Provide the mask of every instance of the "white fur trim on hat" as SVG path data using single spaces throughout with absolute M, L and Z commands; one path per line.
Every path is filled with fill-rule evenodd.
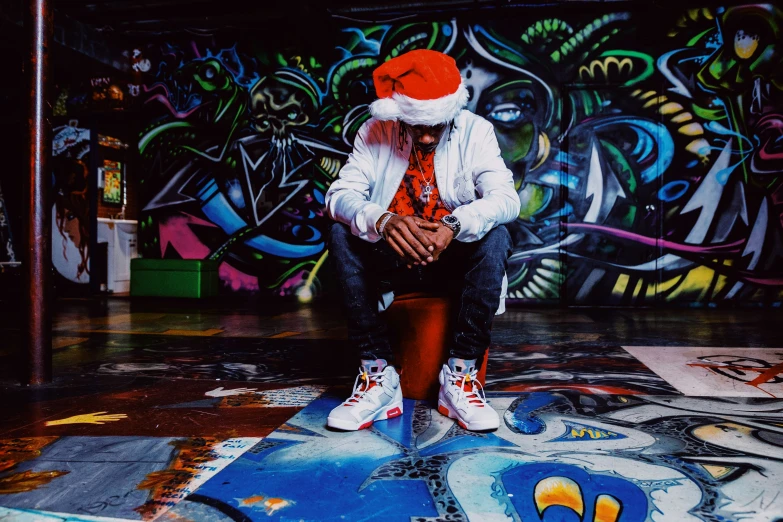
M 454 93 L 432 100 L 418 100 L 405 95 L 394 93 L 391 98 L 382 98 L 375 101 L 370 105 L 369 109 L 372 116 L 379 120 L 389 120 L 398 119 L 410 125 L 435 125 L 453 120 L 467 104 L 469 95 L 463 80 Z
M 390 97 L 388 98 L 380 98 L 371 103 L 369 110 L 373 117 L 382 121 L 399 119 L 402 115 L 398 103 Z

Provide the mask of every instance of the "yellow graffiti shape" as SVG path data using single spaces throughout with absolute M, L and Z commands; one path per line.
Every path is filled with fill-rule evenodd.
M 698 123 L 694 122 L 683 126 L 678 129 L 678 132 L 686 136 L 699 136 L 704 134 L 704 130 L 702 126 Z
M 264 503 L 266 513 L 270 516 L 274 514 L 278 511 L 282 509 L 291 505 L 292 503 L 284 499 L 278 498 L 268 498 Z
M 659 113 L 665 115 L 669 115 L 676 114 L 685 109 L 683 106 L 675 102 L 670 102 L 663 105 L 659 108 Z
M 325 157 L 325 156 L 321 158 L 320 163 L 321 168 L 326 172 L 332 177 L 337 177 L 342 166 L 342 163 L 338 160 L 333 158 Z
M 563 506 L 571 509 L 581 517 L 584 515 L 584 500 L 579 485 L 574 481 L 565 477 L 549 477 L 540 481 L 536 486 L 534 492 L 534 498 L 540 516 L 549 506 Z
M 609 495 L 601 494 L 596 498 L 595 513 L 593 519 L 594 522 L 618 522 L 622 506 L 617 499 Z
M 224 397 L 218 405 L 219 408 L 260 408 L 268 406 L 270 402 L 267 398 L 262 395 L 253 393 L 254 394 L 248 394 Z
M 730 437 L 735 437 L 740 438 L 741 436 L 752 437 L 753 428 L 735 423 L 727 422 L 726 423 L 714 424 L 701 426 L 693 430 L 693 435 L 701 440 L 714 443 L 721 440 Z M 727 436 L 728 433 L 732 434 Z
M 0 478 L 0 494 L 12 494 L 32 491 L 47 484 L 57 477 L 67 474 L 69 471 L 47 471 L 35 472 L 30 470 L 16 473 Z
M 675 289 L 666 296 L 666 300 L 671 302 L 683 297 L 689 298 L 699 302 L 703 301 L 710 288 L 716 272 L 711 268 L 702 266 L 689 271 L 685 277 Z
M 624 295 L 630 279 L 630 276 L 626 274 L 619 274 L 616 281 L 615 285 L 611 293 L 616 296 L 621 297 Z
M 603 79 L 609 79 L 609 64 L 615 64 L 619 76 L 623 73 L 623 68 L 627 66 L 629 76 L 633 70 L 633 61 L 629 58 L 624 58 L 620 60 L 612 56 L 605 58 L 602 60 L 594 60 L 588 65 L 590 66 L 582 65 L 579 69 L 579 74 L 581 79 L 598 79 L 596 75 L 596 69 L 600 70 L 603 76 Z
M 237 499 L 239 507 L 252 507 L 255 509 L 263 509 L 268 516 L 274 515 L 278 511 L 294 504 L 293 502 L 285 499 L 272 497 L 267 498 L 263 495 L 254 495 L 243 499 Z
M 255 496 L 248 497 L 239 501 L 239 506 L 244 507 L 249 507 L 264 501 L 265 497 L 260 495 L 253 495 Z
M 710 149 L 710 145 L 708 141 L 702 138 L 691 141 L 685 148 L 688 151 L 701 157 L 706 158 L 709 156 Z
M 46 422 L 45 426 L 52 426 L 72 424 L 93 424 L 100 425 L 109 422 L 115 422 L 128 417 L 124 414 L 108 414 L 108 412 L 97 412 L 93 413 L 78 415 L 63 419 Z
M 749 59 L 754 55 L 759 45 L 759 35 L 749 32 L 747 33 L 741 29 L 735 33 L 734 49 L 737 56 L 742 59 Z
M 700 464 L 700 467 L 705 470 L 708 474 L 714 478 L 719 480 L 728 475 L 737 468 L 733 467 L 725 466 L 714 465 Z
M 0 473 L 10 470 L 19 463 L 35 459 L 41 455 L 41 451 L 44 447 L 59 439 L 55 436 L 50 436 L 46 437 L 37 437 L 0 440 Z
M 655 106 L 659 106 L 666 103 L 669 99 L 665 96 L 657 96 L 646 101 L 646 102 L 643 106 L 643 108 L 649 108 Z
M 161 514 L 190 493 L 192 481 L 200 474 L 214 467 L 213 462 L 219 458 L 218 454 L 213 450 L 220 442 L 214 438 L 201 437 L 177 440 L 170 443 L 176 452 L 176 456 L 168 465 L 167 469 L 150 472 L 143 481 L 136 486 L 138 490 L 149 490 L 149 496 L 146 502 L 133 510 L 141 515 L 143 520 L 156 520 Z
M 583 428 L 577 429 L 572 427 L 571 436 L 575 438 L 584 438 L 586 433 L 591 439 L 607 438 L 618 435 L 616 433 L 609 431 L 605 431 L 596 429 L 588 428 Z

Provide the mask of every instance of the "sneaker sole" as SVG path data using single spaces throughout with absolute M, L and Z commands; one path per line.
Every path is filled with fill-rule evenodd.
M 326 426 L 346 431 L 356 431 L 369 428 L 374 422 L 391 419 L 403 415 L 403 404 L 401 400 L 393 403 L 382 409 L 372 417 L 366 420 L 362 423 L 343 419 L 335 419 L 328 416 Z
M 459 425 L 464 429 L 470 431 L 482 431 L 498 429 L 499 427 L 499 420 L 497 421 L 491 420 L 482 422 L 474 421 L 470 423 L 466 423 L 460 418 L 458 413 L 454 411 L 443 401 L 439 399 L 438 404 L 438 412 L 449 418 L 456 420 Z

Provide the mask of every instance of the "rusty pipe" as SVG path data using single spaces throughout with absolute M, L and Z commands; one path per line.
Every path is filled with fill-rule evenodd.
M 28 105 L 27 148 L 28 169 L 25 187 L 27 221 L 23 267 L 26 287 L 25 298 L 25 320 L 23 326 L 24 351 L 26 355 L 23 382 L 35 385 L 50 382 L 52 377 L 52 323 L 50 298 L 51 290 L 51 234 L 49 197 L 51 178 L 50 162 L 52 151 L 52 112 L 50 91 L 52 71 L 50 57 L 53 34 L 53 8 L 50 0 L 28 0 L 28 8 L 25 14 L 25 28 L 28 46 L 28 59 L 25 65 L 27 86 L 26 93 Z

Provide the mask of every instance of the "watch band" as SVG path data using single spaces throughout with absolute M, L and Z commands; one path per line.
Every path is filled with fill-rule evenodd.
M 445 216 L 440 220 L 443 225 L 451 229 L 455 238 L 458 235 L 461 229 L 461 225 L 458 219 L 454 216 L 450 214 L 450 215 Z

